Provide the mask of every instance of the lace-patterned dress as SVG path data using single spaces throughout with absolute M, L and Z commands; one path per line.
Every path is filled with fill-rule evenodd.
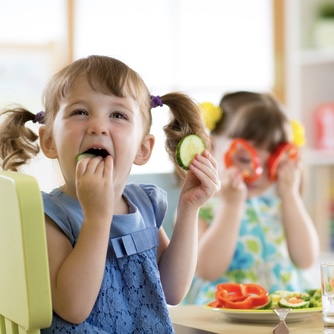
M 303 276 L 305 276 L 294 265 L 291 261 L 288 252 L 285 234 L 281 219 L 281 203 L 275 192 L 275 187 L 271 187 L 266 193 L 259 197 L 253 198 L 247 200 L 244 216 L 241 222 L 238 239 L 233 258 L 228 269 L 220 279 L 213 281 L 204 281 L 197 277 L 194 278 L 191 288 L 183 304 L 206 304 L 211 301 L 215 300 L 214 294 L 216 290 L 216 285 L 220 283 L 230 282 L 243 283 L 256 283 L 261 285 L 271 292 L 279 290 L 301 291 L 312 288 Z M 219 198 L 211 198 L 201 210 L 200 216 L 210 224 L 215 213 L 219 206 Z
M 124 196 L 127 200 L 130 208 L 129 214 L 114 216 L 110 231 L 110 237 L 103 281 L 97 300 L 89 317 L 82 324 L 76 325 L 66 322 L 54 313 L 51 328 L 43 329 L 41 333 L 95 334 L 126 333 L 154 333 L 165 334 L 174 333 L 162 287 L 156 259 L 156 251 L 158 244 L 158 229 L 161 225 L 167 209 L 166 192 L 154 185 L 144 185 L 128 184 L 124 191 Z M 49 194 L 43 193 L 44 211 L 64 232 L 74 246 L 79 235 L 83 217 L 79 202 L 63 193 L 60 189 L 55 189 Z

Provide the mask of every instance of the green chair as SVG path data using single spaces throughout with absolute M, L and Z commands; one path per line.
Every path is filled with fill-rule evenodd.
M 42 198 L 38 184 L 34 177 L 16 172 L 0 171 L 0 334 L 39 334 L 41 328 L 49 327 L 52 320 L 52 307 L 47 250 L 45 226 Z

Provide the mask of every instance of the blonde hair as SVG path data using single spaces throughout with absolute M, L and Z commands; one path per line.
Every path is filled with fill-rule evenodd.
M 146 134 L 150 131 L 152 122 L 150 93 L 142 78 L 133 70 L 121 61 L 111 57 L 94 55 L 76 61 L 56 73 L 49 81 L 43 93 L 43 102 L 45 110 L 44 124 L 47 132 L 51 134 L 54 120 L 58 111 L 61 99 L 67 96 L 75 82 L 84 76 L 93 90 L 118 97 L 124 97 L 128 94 L 138 102 L 144 120 Z M 0 114 L 5 118 L 0 124 L 0 156 L 2 169 L 17 171 L 21 165 L 25 164 L 39 152 L 38 136 L 33 131 L 26 127 L 26 122 L 35 120 L 35 114 L 22 107 L 4 109 Z M 178 167 L 175 158 L 176 145 L 183 136 L 193 133 L 200 135 L 209 146 L 209 140 L 204 127 L 198 106 L 186 95 L 178 92 L 174 92 L 161 96 L 162 102 L 169 107 L 171 114 L 170 122 L 164 127 L 166 138 L 166 149 L 176 168 L 181 177 L 185 177 L 185 171 Z

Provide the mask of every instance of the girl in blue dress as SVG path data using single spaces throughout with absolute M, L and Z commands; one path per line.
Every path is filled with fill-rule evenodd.
M 205 150 L 202 155 L 196 155 L 184 176 L 186 180 L 181 191 L 173 237 L 169 240 L 162 226 L 167 207 L 166 192 L 152 184 L 126 184 L 133 164 L 144 165 L 150 158 L 154 144 L 154 137 L 150 133 L 152 107 L 168 105 L 172 114 L 170 122 L 165 128 L 167 149 L 174 162 L 176 145 L 183 136 L 194 132 L 207 140 L 198 107 L 187 96 L 180 93 L 172 93 L 159 97 L 153 97 L 138 74 L 119 60 L 102 56 L 91 56 L 76 61 L 53 76 L 46 87 L 44 95 L 45 111 L 36 115 L 21 107 L 7 110 L 2 115 L 6 116 L 0 127 L 1 156 L 3 169 L 16 170 L 38 152 L 37 136 L 24 125 L 29 121 L 42 123 L 39 132 L 40 147 L 48 158 L 58 160 L 65 184 L 49 193 L 43 193 L 49 258 L 52 299 L 54 314 L 52 324 L 42 333 L 174 333 L 167 306 L 178 304 L 188 291 L 195 269 L 197 257 L 197 219 L 199 209 L 211 195 L 219 189 L 220 183 L 215 159 Z
M 221 177 L 221 190 L 201 208 L 199 226 L 199 254 L 196 275 L 191 289 L 184 303 L 204 304 L 215 300 L 216 285 L 224 282 L 247 283 L 258 283 L 270 292 L 281 290 L 300 291 L 317 287 L 303 279 L 300 269 L 309 268 L 317 258 L 319 250 L 319 243 L 316 229 L 307 212 L 300 194 L 302 174 L 300 159 L 286 159 L 285 155 L 295 152 L 296 147 L 302 145 L 303 137 L 297 122 L 290 123 L 283 108 L 273 96 L 263 93 L 240 91 L 224 95 L 219 108 L 207 103 L 203 105 L 203 112 L 211 131 L 213 146 L 213 154 L 218 163 Z M 279 154 L 285 146 L 293 148 L 289 153 Z M 296 146 L 291 145 L 292 141 Z

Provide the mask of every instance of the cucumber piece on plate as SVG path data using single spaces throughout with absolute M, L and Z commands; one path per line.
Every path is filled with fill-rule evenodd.
M 308 308 L 309 306 L 309 301 L 304 300 L 298 297 L 291 297 L 289 298 L 284 298 L 280 299 L 279 303 L 278 303 L 280 307 L 287 308 L 295 309 Z
M 186 170 L 188 170 L 190 165 L 196 154 L 202 154 L 205 149 L 205 145 L 203 140 L 200 136 L 193 134 L 191 134 L 181 139 L 177 146 L 176 151 L 176 160 L 180 167 Z

